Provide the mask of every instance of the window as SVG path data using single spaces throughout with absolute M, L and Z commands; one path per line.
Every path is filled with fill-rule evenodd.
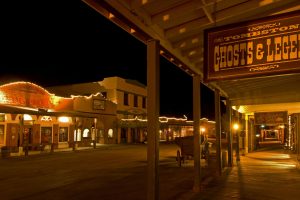
M 142 108 L 146 108 L 146 97 L 143 97 L 142 100 Z
M 105 98 L 107 98 L 107 92 L 101 92 L 102 96 Z
M 138 107 L 138 96 L 136 95 L 134 95 L 134 107 Z
M 0 122 L 5 122 L 5 114 L 0 114 Z
M 113 138 L 113 129 L 109 129 L 108 132 L 108 138 Z
M 52 127 L 41 127 L 41 143 L 48 144 L 52 143 Z
M 59 127 L 59 142 L 67 142 L 68 140 L 68 127 Z
M 4 125 L 0 125 L 0 144 L 4 144 L 4 133 L 5 129 L 3 128 L 5 128 Z
M 129 105 L 128 102 L 128 93 L 124 93 L 124 105 Z
M 78 131 L 74 130 L 74 141 L 81 141 L 81 129 L 77 129 L 77 130 Z
M 83 133 L 83 137 L 89 137 L 89 129 L 84 129 Z

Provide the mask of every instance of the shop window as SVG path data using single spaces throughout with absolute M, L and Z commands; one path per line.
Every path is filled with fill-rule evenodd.
M 146 97 L 143 97 L 142 100 L 142 108 L 146 108 Z
M 5 114 L 0 114 L 0 122 L 5 122 Z
M 77 129 L 77 130 L 78 131 L 74 130 L 74 141 L 81 141 L 81 129 Z
M 68 127 L 59 127 L 59 142 L 67 142 L 68 140 Z
M 108 138 L 113 138 L 113 129 L 109 129 L 108 132 Z
M 128 104 L 129 101 L 128 102 L 129 97 L 129 94 L 128 93 L 124 93 L 124 103 L 123 101 L 124 105 L 129 105 L 129 102 Z
M 4 133 L 5 129 L 3 128 L 5 128 L 4 125 L 0 125 L 0 144 L 4 144 Z
M 136 95 L 134 95 L 134 107 L 138 107 L 138 96 Z
M 104 132 L 101 128 L 99 131 L 99 137 L 102 138 L 104 137 Z
M 89 129 L 84 129 L 83 133 L 83 137 L 89 137 Z
M 41 127 L 41 143 L 45 144 L 49 144 L 52 143 L 52 127 Z

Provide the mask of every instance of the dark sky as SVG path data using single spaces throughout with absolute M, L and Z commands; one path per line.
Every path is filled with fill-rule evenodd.
M 79 0 L 63 0 L 41 1 L 31 0 L 23 1 L 0 1 L 0 23 L 1 29 L 0 51 L 0 84 L 20 80 L 29 81 L 45 87 L 49 86 L 102 80 L 104 77 L 119 76 L 123 78 L 134 79 L 146 85 L 146 46 L 135 38 L 111 22 Z M 186 114 L 192 120 L 192 77 L 161 57 L 161 115 L 181 117 Z M 202 85 L 202 116 L 210 119 L 214 119 L 213 92 L 209 89 Z

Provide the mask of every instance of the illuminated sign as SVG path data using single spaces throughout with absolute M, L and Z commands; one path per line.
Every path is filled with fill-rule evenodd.
M 23 106 L 35 108 L 53 108 L 54 106 L 55 105 L 59 103 L 59 99 L 53 97 L 55 97 L 55 96 L 39 86 L 32 83 L 26 82 L 15 82 L 13 83 L 12 83 L 0 86 L 0 104 L 4 104 L 18 106 Z
M 204 77 L 205 81 L 213 81 L 227 79 L 234 79 L 259 76 L 281 74 L 296 72 L 300 72 L 300 11 L 272 16 L 256 20 L 209 29 L 205 30 L 205 36 Z
M 283 124 L 287 124 L 288 122 L 288 112 L 286 111 L 281 111 L 279 112 L 262 112 L 254 113 L 255 124 L 259 125 L 263 124 L 264 125 L 268 125 Z

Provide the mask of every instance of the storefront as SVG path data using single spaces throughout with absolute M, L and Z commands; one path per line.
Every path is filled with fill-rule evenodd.
M 84 96 L 73 96 L 69 98 L 60 97 L 50 93 L 41 87 L 32 83 L 26 82 L 16 82 L 0 86 L 0 146 L 10 150 L 10 152 L 17 152 L 25 147 L 31 150 L 38 150 L 64 148 L 70 148 L 75 146 L 90 146 L 94 143 L 116 143 L 117 135 L 113 133 L 116 132 L 116 104 L 106 99 L 100 94 L 92 95 L 88 97 Z

